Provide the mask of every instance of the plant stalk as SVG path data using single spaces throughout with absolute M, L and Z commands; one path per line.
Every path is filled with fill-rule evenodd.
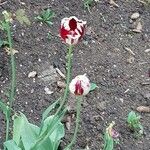
M 77 133 L 79 128 L 80 116 L 81 110 L 82 96 L 78 96 L 76 97 L 77 103 L 77 114 L 76 121 L 76 125 L 73 137 L 71 143 L 64 149 L 67 150 L 71 150 L 72 145 L 75 144 Z
M 71 74 L 71 70 L 72 60 L 71 62 L 72 58 L 72 54 L 73 46 L 71 45 L 69 45 L 69 47 L 67 55 L 67 60 L 68 58 L 67 65 L 67 75 L 66 82 L 66 86 L 63 98 L 59 107 L 54 116 L 57 116 L 60 112 L 66 101 L 67 95 L 68 95 L 69 87 L 70 80 Z M 41 142 L 42 138 L 41 137 L 47 136 L 45 132 L 44 135 L 43 133 L 40 137 L 31 148 L 30 150 L 31 150 L 35 149 L 37 145 Z M 51 126 L 55 121 L 54 119 L 50 124 L 49 126 Z M 41 134 L 41 131 L 40 132 Z
M 6 28 L 8 40 L 10 52 L 11 56 L 10 55 L 11 59 L 11 87 L 9 97 L 9 106 L 10 108 L 7 113 L 6 120 L 6 141 L 8 140 L 9 136 L 9 130 L 10 122 L 11 110 L 14 99 L 15 94 L 16 80 L 16 75 L 15 60 L 14 55 L 12 49 L 12 43 L 11 34 L 9 21 L 6 21 Z M 6 147 L 4 147 L 4 150 L 6 150 Z
M 72 59 L 72 53 L 73 47 L 74 46 L 70 45 L 69 46 L 67 57 L 68 60 L 67 65 L 67 75 L 66 82 L 66 86 L 63 98 L 61 103 L 58 109 L 55 114 L 55 115 L 59 115 L 58 114 L 61 110 L 64 104 L 65 104 L 69 89 L 69 86 L 71 74 Z

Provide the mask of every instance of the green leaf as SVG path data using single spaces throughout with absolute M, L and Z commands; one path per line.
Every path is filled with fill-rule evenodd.
M 44 121 L 44 125 L 42 127 L 39 138 L 38 139 L 38 143 L 37 141 L 33 147 L 35 147 L 31 150 L 35 149 L 34 150 L 36 150 L 36 148 L 40 146 L 44 141 L 45 143 L 45 139 L 46 141 L 48 137 L 49 139 L 49 135 L 50 137 L 51 135 L 57 127 L 58 124 L 60 124 L 62 118 L 66 112 L 67 109 L 64 109 L 61 113 L 56 116 L 51 116 L 45 119 L 47 120 Z M 49 119 L 51 120 L 48 120 Z
M 110 134 L 106 133 L 105 132 L 104 139 L 105 142 L 103 150 L 113 150 L 114 145 L 113 140 L 113 138 L 108 135 Z
M 52 22 L 52 18 L 56 17 L 55 16 L 55 13 L 51 10 L 49 9 L 45 9 L 47 10 L 43 10 L 36 18 L 37 20 L 42 22 L 45 23 L 50 26 L 50 25 L 54 24 Z
M 53 130 L 49 136 L 45 135 L 43 138 L 43 142 L 37 146 L 40 149 L 38 150 L 43 149 L 39 146 L 43 146 L 44 148 L 44 150 L 57 150 L 60 143 L 60 140 L 63 136 L 64 138 L 65 133 L 64 132 L 64 126 L 60 121 L 60 119 L 54 126 L 53 124 L 54 118 L 57 118 L 53 116 L 49 116 L 49 117 L 45 119 L 44 124 L 42 131 L 42 133 L 46 132 L 46 133 L 50 131 L 52 128 Z M 50 126 L 49 130 L 47 130 L 50 124 L 51 124 L 51 128 Z
M 0 98 L 0 108 L 5 115 L 7 116 L 9 111 L 9 105 L 8 107 L 5 103 L 4 104 Z
M 139 115 L 138 117 L 134 111 L 131 111 L 128 115 L 128 116 L 127 120 L 128 124 L 133 124 L 138 122 L 140 118 Z
M 21 131 L 21 137 L 23 144 L 23 145 L 25 149 L 26 150 L 30 150 L 30 149 L 35 142 L 38 136 L 39 128 L 37 126 L 30 124 L 24 114 L 21 114 L 21 118 L 22 117 L 24 121 L 24 125 Z
M 3 41 L 0 37 L 0 47 L 2 47 L 3 43 Z
M 46 22 L 50 27 L 53 23 L 51 21 L 46 21 Z
M 25 13 L 25 10 L 23 9 L 18 9 L 16 12 L 16 18 L 21 24 L 25 24 L 24 23 L 28 25 L 31 25 L 31 23 L 29 19 Z
M 39 132 L 39 127 L 36 126 L 28 122 L 27 118 L 26 117 L 23 113 L 19 113 L 21 114 L 19 116 L 15 116 L 14 121 L 13 137 L 13 138 L 17 145 L 19 145 L 21 142 L 22 144 L 25 149 L 26 150 L 30 150 L 30 149 L 35 142 L 38 136 Z
M 61 123 L 59 123 L 56 127 L 53 132 L 49 137 L 51 142 L 52 142 L 53 148 L 55 150 L 57 150 L 59 146 L 61 138 L 63 138 L 65 134 L 64 129 L 64 125 Z
M 21 136 L 22 129 L 24 126 L 24 121 L 23 117 L 14 115 L 13 118 L 14 118 L 13 129 L 13 140 L 17 143 L 15 144 L 19 145 Z
M 4 144 L 5 147 L 6 145 L 7 150 L 21 150 L 21 148 L 19 148 L 13 140 L 8 140 L 10 141 L 6 141 Z
M 50 16 L 50 11 L 51 13 L 50 9 L 46 9 L 48 10 L 44 10 L 43 15 L 43 17 L 45 21 L 49 19 L 51 18 L 49 18 Z
M 58 100 L 57 100 L 52 104 L 43 112 L 42 117 L 42 121 L 44 121 L 48 116 L 50 112 L 54 109 L 61 99 L 60 97 Z
M 92 91 L 96 89 L 97 88 L 99 87 L 94 83 L 91 83 L 90 87 L 90 91 Z

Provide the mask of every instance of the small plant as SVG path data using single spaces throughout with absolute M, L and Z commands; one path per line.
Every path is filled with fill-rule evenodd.
M 48 9 L 44 10 L 35 18 L 39 21 L 45 23 L 50 26 L 50 25 L 54 24 L 52 22 L 52 20 L 55 16 L 55 14 L 52 10 Z
M 58 147 L 60 143 L 60 140 L 63 136 L 64 138 L 64 126 L 61 122 L 62 116 L 63 118 L 65 111 L 66 113 L 66 109 L 65 109 L 60 113 L 56 116 L 52 115 L 50 115 L 50 113 L 56 106 L 59 102 L 59 100 L 58 100 L 55 102 L 46 109 L 42 116 L 42 119 L 40 127 L 37 126 L 33 124 L 31 124 L 23 113 L 15 114 L 13 117 L 14 122 L 13 125 L 13 137 L 12 139 L 5 142 L 4 144 L 7 149 L 8 150 L 13 150 L 11 149 L 18 150 L 58 150 Z
M 49 31 L 47 34 L 47 39 L 50 41 L 52 37 L 52 35 Z
M 113 120 L 111 124 L 110 122 L 110 124 L 106 129 L 106 131 L 104 135 L 104 146 L 103 150 L 113 150 L 114 148 L 114 144 L 118 144 L 119 142 L 119 138 L 118 140 L 119 133 L 113 129 L 113 127 L 115 124 L 115 123 Z
M 88 13 L 91 13 L 90 8 L 94 1 L 95 0 L 84 0 L 84 9 L 86 9 L 90 12 Z
M 143 133 L 143 127 L 140 122 L 140 116 L 138 115 L 133 111 L 132 111 L 128 114 L 127 121 L 128 125 L 130 129 L 130 130 L 134 132 L 135 137 L 138 137 L 142 135 Z
M 2 30 L 7 33 L 8 43 L 8 47 L 10 52 L 11 68 L 11 85 L 10 90 L 8 96 L 8 103 L 3 103 L 7 100 L 0 99 L 0 108 L 5 116 L 6 120 L 6 139 L 4 143 L 4 150 L 13 150 L 11 149 L 18 150 L 57 150 L 61 140 L 64 136 L 64 126 L 61 121 L 65 114 L 67 110 L 66 106 L 69 89 L 71 93 L 76 94 L 77 102 L 77 114 L 75 131 L 70 143 L 66 146 L 65 150 L 70 150 L 75 143 L 78 130 L 79 126 L 80 114 L 82 98 L 82 95 L 86 95 L 97 87 L 96 84 L 90 82 L 86 75 L 80 75 L 73 79 L 70 84 L 71 77 L 72 63 L 72 56 L 73 48 L 80 40 L 84 34 L 86 22 L 78 19 L 74 16 L 67 18 L 63 18 L 61 22 L 60 35 L 64 42 L 68 45 L 67 60 L 67 67 L 66 86 L 63 97 L 59 99 L 47 108 L 44 112 L 42 116 L 42 120 L 40 126 L 35 125 L 30 123 L 27 118 L 23 113 L 18 113 L 13 110 L 12 105 L 15 99 L 16 90 L 16 74 L 15 59 L 13 49 L 11 31 L 10 17 L 8 11 L 3 12 L 4 17 L 4 21 L 2 23 Z M 50 25 L 51 24 L 51 19 L 54 15 L 53 12 L 48 9 L 41 13 L 43 14 L 39 16 L 38 15 L 38 19 L 47 23 Z M 13 136 L 11 139 L 9 132 L 10 126 L 11 116 L 13 116 Z M 20 10 L 21 16 L 25 18 L 19 22 L 21 23 L 27 23 L 26 16 L 24 11 Z M 3 41 L 1 41 L 1 45 L 3 45 Z M 21 19 L 21 17 L 18 18 Z
M 6 33 L 7 36 L 7 23 L 5 19 L 4 19 L 0 21 L 0 30 L 1 30 Z M 9 37 L 5 38 L 0 37 L 0 47 L 5 46 L 9 46 L 9 43 L 8 38 Z
M 7 40 L 0 39 L 0 47 L 7 46 L 9 45 Z
M 31 23 L 27 15 L 26 14 L 24 9 L 18 9 L 16 12 L 16 18 L 20 23 L 21 24 L 31 25 Z
M 13 52 L 13 47 L 12 43 L 11 30 L 10 24 L 12 20 L 11 17 L 10 13 L 6 12 L 8 11 L 3 11 L 2 13 L 4 17 L 4 19 L 5 20 L 1 21 L 1 26 L 0 26 L 6 35 L 7 35 L 8 47 L 10 51 L 10 55 L 11 69 L 11 81 L 9 90 L 7 94 L 6 94 L 8 102 L 7 105 L 0 97 L 0 108 L 3 112 L 5 116 L 6 124 L 6 134 L 5 141 L 7 141 L 9 137 L 9 132 L 11 116 L 12 110 L 12 106 L 15 99 L 16 85 L 16 75 L 15 58 Z M 4 147 L 4 150 L 6 150 L 6 147 Z M 4 40 L 2 43 L 3 46 L 4 42 Z

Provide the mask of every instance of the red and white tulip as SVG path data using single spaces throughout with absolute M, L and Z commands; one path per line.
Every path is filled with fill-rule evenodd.
M 69 86 L 69 89 L 72 94 L 77 95 L 85 95 L 89 93 L 90 89 L 90 82 L 88 78 L 87 78 L 85 74 L 83 75 L 79 75 L 74 78 L 71 82 Z
M 61 37 L 65 42 L 66 43 L 70 45 L 74 45 L 78 43 L 81 38 L 83 37 L 85 30 L 86 21 L 79 20 L 77 17 L 73 16 L 72 16 L 68 18 L 63 18 L 61 22 L 60 35 Z

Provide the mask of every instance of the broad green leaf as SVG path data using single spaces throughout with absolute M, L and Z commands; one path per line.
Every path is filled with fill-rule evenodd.
M 90 91 L 92 91 L 96 89 L 97 88 L 99 87 L 94 83 L 91 83 L 90 86 Z
M 21 131 L 21 137 L 23 144 L 23 145 L 25 148 L 25 150 L 30 150 L 30 149 L 35 142 L 37 138 L 39 129 L 37 126 L 33 125 L 30 124 L 27 119 L 25 115 L 23 114 L 21 114 L 21 118 L 22 117 L 24 121 L 24 125 Z
M 55 150 L 53 148 L 53 144 L 51 142 L 49 138 L 48 138 L 45 140 L 36 148 L 33 150 Z
M 19 148 L 13 140 L 8 140 L 10 141 L 6 141 L 4 144 L 5 147 L 6 145 L 7 150 L 21 150 L 21 148 Z
M 61 98 L 60 98 L 52 104 L 43 112 L 42 117 L 42 121 L 43 121 L 47 118 L 49 114 L 56 106 L 59 102 Z
M 50 138 L 49 137 L 54 131 L 57 127 L 57 126 L 60 122 L 62 118 L 66 112 L 66 109 L 64 109 L 61 113 L 56 116 L 51 116 L 47 118 L 44 122 L 44 125 L 42 127 L 39 138 L 38 137 L 38 142 L 36 142 L 36 143 L 33 147 L 35 148 L 40 146 L 38 145 L 40 145 L 46 140 L 48 139 L 46 138 Z M 48 120 L 48 124 L 47 121 L 47 120 Z M 51 120 L 49 120 L 47 119 L 49 119 Z
M 59 121 L 54 127 L 53 132 L 49 135 L 51 136 L 45 136 L 43 137 L 43 141 L 37 146 L 38 148 L 38 150 L 41 150 L 42 149 L 41 146 L 44 147 L 44 150 L 57 150 L 60 143 L 60 140 L 63 136 L 64 138 L 64 127 L 62 123 L 60 121 L 59 119 Z M 43 128 L 43 132 L 42 133 L 46 132 L 44 131 L 48 132 L 47 127 L 48 129 L 48 127 L 53 121 L 54 116 L 49 116 L 49 117 L 45 119 Z
M 63 138 L 65 134 L 64 129 L 64 125 L 61 123 L 59 123 L 56 127 L 53 132 L 49 137 L 51 142 L 52 142 L 53 148 L 53 150 L 57 150 L 60 143 L 61 138 Z
M 25 150 L 30 150 L 30 149 L 35 142 L 38 136 L 39 132 L 39 127 L 37 127 L 37 126 L 30 123 L 28 121 L 26 117 L 23 113 L 20 113 L 20 115 L 15 117 L 14 120 L 13 138 L 17 145 L 20 145 L 21 142 L 23 146 L 20 146 L 25 148 Z
M 24 127 L 24 121 L 23 117 L 14 115 L 13 118 L 14 118 L 13 129 L 13 140 L 17 143 L 15 144 L 19 145 L 21 136 L 22 130 Z
M 25 10 L 23 9 L 18 9 L 16 12 L 16 18 L 21 24 L 25 24 L 24 23 L 28 25 L 32 24 L 31 23 L 29 19 L 25 13 Z

